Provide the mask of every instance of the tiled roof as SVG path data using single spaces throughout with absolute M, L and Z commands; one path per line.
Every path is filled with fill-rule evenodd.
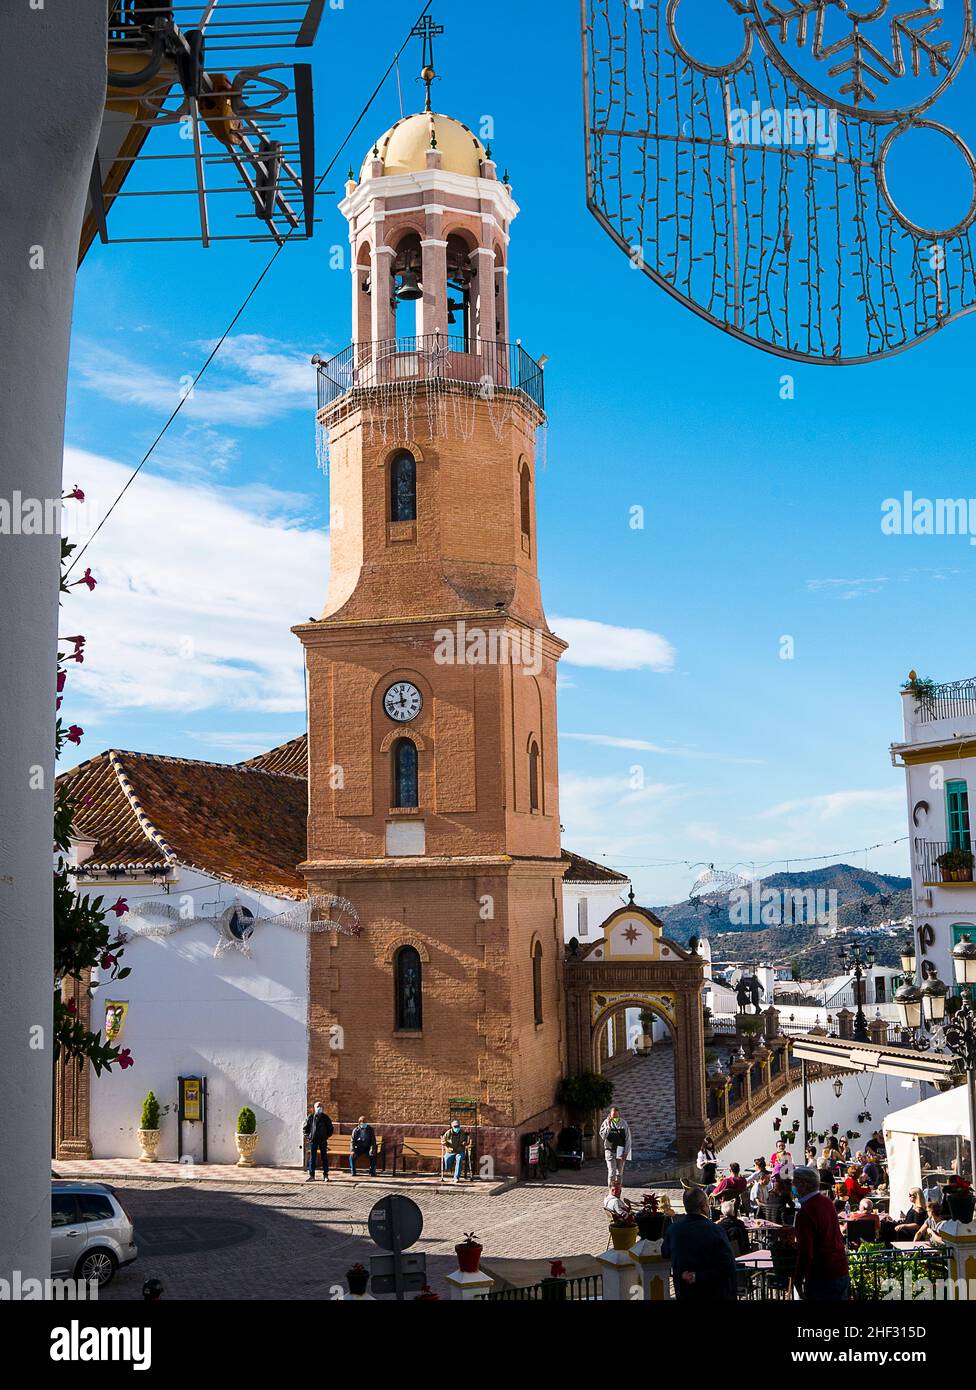
M 296 868 L 306 855 L 307 784 L 304 778 L 251 767 L 111 750 L 60 776 L 57 783 L 68 786 L 75 808 L 74 837 L 96 842 L 85 867 L 179 863 L 220 879 L 275 896 L 302 898 L 306 895 L 305 881 Z
M 244 761 L 238 766 L 262 769 L 266 771 L 307 778 L 308 758 L 308 734 L 303 734 L 266 752 Z
M 564 849 L 562 853 L 562 860 L 569 865 L 564 877 L 564 882 L 590 882 L 625 883 L 629 881 L 626 875 L 617 872 L 607 867 Z

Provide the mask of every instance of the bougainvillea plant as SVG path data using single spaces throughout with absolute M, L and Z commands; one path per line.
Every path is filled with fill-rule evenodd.
M 63 786 L 56 788 L 54 811 L 54 994 L 53 1023 L 55 1056 L 76 1061 L 81 1069 L 87 1059 L 98 1074 L 117 1063 L 122 1070 L 133 1064 L 129 1049 L 116 1046 L 103 1039 L 100 1030 L 91 1030 L 78 1016 L 74 999 L 63 999 L 62 984 L 68 978 L 78 981 L 91 996 L 90 971 L 97 966 L 102 984 L 126 978 L 131 971 L 119 964 L 127 937 L 115 925 L 129 908 L 123 897 L 105 909 L 102 897 L 79 896 L 67 867 L 73 829 L 74 806 Z M 57 659 L 56 734 L 56 758 L 66 743 L 79 744 L 84 731 L 77 725 L 65 726 L 60 713 L 67 676 L 67 661 L 84 662 L 85 636 L 59 637 Z M 62 537 L 60 590 L 63 595 L 79 584 L 91 591 L 97 583 L 87 568 L 81 579 L 68 583 L 67 564 L 76 547 Z M 66 496 L 84 500 L 78 487 Z

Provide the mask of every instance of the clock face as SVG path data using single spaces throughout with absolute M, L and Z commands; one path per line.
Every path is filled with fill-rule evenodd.
M 396 722 L 407 722 L 413 720 L 419 713 L 422 707 L 422 696 L 418 688 L 410 682 L 397 682 L 386 691 L 383 702 L 385 713 Z

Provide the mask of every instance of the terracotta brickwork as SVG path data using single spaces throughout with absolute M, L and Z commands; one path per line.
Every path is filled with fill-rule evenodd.
M 60 1159 L 88 1159 L 92 1157 L 89 1126 L 91 1069 L 87 1062 L 81 1069 L 75 1061 L 61 1061 L 55 1062 L 54 1083 L 55 1088 L 53 1157 Z M 86 983 L 69 978 L 65 980 L 61 994 L 65 1002 L 75 1001 L 76 1016 L 86 1029 L 91 1027 L 91 1002 Z

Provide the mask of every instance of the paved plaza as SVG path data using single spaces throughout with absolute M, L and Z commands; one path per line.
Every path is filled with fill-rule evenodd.
M 668 1165 L 674 1159 L 675 1129 L 674 1082 L 673 1073 L 674 1051 L 669 1037 L 655 1043 L 648 1055 L 634 1060 L 625 1068 L 614 1074 L 614 1100 L 631 1127 L 634 1161 L 657 1165 Z

